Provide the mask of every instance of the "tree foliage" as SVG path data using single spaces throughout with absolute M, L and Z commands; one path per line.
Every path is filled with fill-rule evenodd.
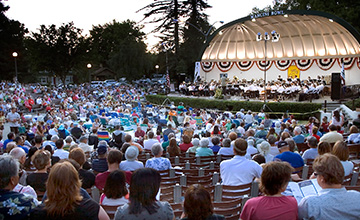
M 209 25 L 207 21 L 207 16 L 204 12 L 204 10 L 211 7 L 206 0 L 166 0 L 160 1 L 154 0 L 154 2 L 140 9 L 139 11 L 144 11 L 144 20 L 153 19 L 148 22 L 158 24 L 152 32 L 159 32 L 162 36 L 162 42 L 170 42 L 170 44 L 174 44 L 174 50 L 168 52 L 175 52 L 175 56 L 169 56 L 169 66 L 172 67 L 171 72 L 189 72 L 193 71 L 194 63 L 203 44 L 204 38 L 203 34 L 199 33 L 199 30 L 208 30 Z M 198 28 L 189 27 L 188 23 L 191 23 Z M 163 49 L 160 43 L 159 50 Z M 184 23 L 180 22 L 182 20 L 188 21 Z M 182 27 L 178 25 L 182 23 Z
M 337 16 L 343 19 L 348 22 L 360 32 L 360 26 L 359 22 L 360 18 L 360 0 L 338 0 L 334 1 L 322 0 L 275 0 L 272 7 L 267 7 L 263 9 L 254 8 L 253 13 L 258 12 L 255 10 L 263 10 L 267 11 L 272 9 L 273 10 L 314 10 L 326 12 Z
M 90 33 L 91 35 L 89 39 L 90 44 L 89 51 L 91 58 L 95 64 L 109 67 L 111 69 L 117 73 L 117 77 L 126 77 L 129 79 L 133 79 L 149 72 L 152 65 L 149 55 L 146 51 L 146 44 L 144 43 L 145 33 L 141 32 L 141 27 L 137 26 L 135 22 L 129 20 L 121 22 L 113 21 L 114 22 L 103 25 L 94 26 Z
M 26 64 L 24 58 L 24 46 L 23 42 L 24 36 L 28 32 L 24 25 L 18 21 L 9 19 L 6 17 L 5 12 L 10 8 L 4 5 L 1 1 L 0 4 L 0 63 L 0 67 L 1 79 L 5 79 L 10 80 L 15 76 L 14 58 L 12 56 L 13 51 L 18 53 L 17 61 L 18 65 L 18 72 L 26 72 Z
M 87 46 L 86 46 L 84 38 L 81 34 L 82 30 L 75 27 L 73 23 L 71 22 L 57 28 L 54 24 L 47 27 L 45 25 L 41 25 L 39 33 L 32 33 L 30 37 L 26 41 L 27 48 L 32 70 L 39 71 L 46 71 L 60 77 L 64 84 L 66 77 L 82 59 L 85 54 Z

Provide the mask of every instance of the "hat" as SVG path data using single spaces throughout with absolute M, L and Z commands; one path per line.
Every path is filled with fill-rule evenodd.
M 139 151 L 135 146 L 131 146 L 129 147 L 128 147 L 125 153 L 125 156 L 126 160 L 131 161 L 135 161 L 138 156 L 139 152 Z
M 107 151 L 107 146 L 103 145 L 99 145 L 101 146 L 98 146 L 97 151 L 98 155 L 104 155 Z
M 277 145 L 279 147 L 277 148 L 282 148 L 283 147 L 288 146 L 288 143 L 285 141 L 279 141 Z
M 65 128 L 63 124 L 61 124 L 58 129 L 59 130 L 64 130 Z

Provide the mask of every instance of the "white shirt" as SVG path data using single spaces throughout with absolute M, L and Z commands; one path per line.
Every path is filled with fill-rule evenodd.
M 9 121 L 9 126 L 12 127 L 18 127 L 20 126 L 19 122 L 20 120 L 20 116 L 16 111 L 15 113 L 9 112 L 7 115 L 6 119 Z M 13 123 L 13 120 L 17 120 L 15 121 Z
M 252 182 L 255 177 L 258 178 L 261 176 L 262 171 L 262 167 L 254 161 L 246 159 L 245 156 L 243 156 L 235 155 L 232 159 L 226 160 L 221 162 L 220 167 L 220 174 L 224 185 L 230 185 L 234 186 L 246 184 Z
M 277 146 L 271 146 L 270 149 L 269 154 L 275 156 L 280 154 L 280 151 L 279 151 Z
M 88 144 L 82 143 L 81 142 L 78 146 L 85 152 L 83 153 L 90 152 L 93 150 L 92 147 L 91 148 Z
M 56 156 L 60 158 L 61 159 L 68 159 L 69 153 L 69 152 L 62 149 L 57 149 L 56 151 L 55 149 L 53 156 Z
M 253 122 L 253 118 L 252 114 L 246 114 L 243 119 L 245 120 L 243 121 L 247 124 L 249 124 Z
M 151 150 L 152 146 L 157 143 L 160 143 L 158 140 L 153 138 L 154 139 L 149 139 L 144 141 L 144 149 Z

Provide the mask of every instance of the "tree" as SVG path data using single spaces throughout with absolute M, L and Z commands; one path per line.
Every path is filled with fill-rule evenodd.
M 180 52 L 181 60 L 184 65 L 181 66 L 184 68 L 181 72 L 185 72 L 188 76 L 192 76 L 194 72 L 194 65 L 198 58 L 200 52 L 203 47 L 205 42 L 210 34 L 215 30 L 208 22 L 208 16 L 203 11 L 207 8 L 212 7 L 203 1 L 193 0 L 188 0 L 183 3 L 184 5 L 190 13 L 185 25 L 183 33 L 183 42 L 181 46 Z
M 4 14 L 9 8 L 8 6 L 4 6 L 2 2 L 0 2 L 0 67 L 1 79 L 11 80 L 14 76 L 14 59 L 12 56 L 12 52 L 17 52 L 19 55 L 17 59 L 19 70 L 19 72 L 26 72 L 26 64 L 24 58 L 24 46 L 23 42 L 24 36 L 28 31 L 23 24 L 18 21 L 8 19 Z
M 117 73 L 117 77 L 121 77 L 125 76 L 129 79 L 133 79 L 149 72 L 152 65 L 149 55 L 146 51 L 146 44 L 144 43 L 145 33 L 141 32 L 141 27 L 136 25 L 134 21 L 127 20 L 120 23 L 115 21 L 104 25 L 94 26 L 90 32 L 90 36 L 89 40 L 90 44 L 89 48 L 91 59 L 93 59 L 94 63 L 99 65 L 106 66 L 113 70 Z
M 322 0 L 275 0 L 272 9 L 275 10 L 314 10 L 326 12 L 337 16 L 343 19 L 348 22 L 360 33 L 360 25 L 358 21 L 360 20 L 360 1 L 356 0 L 338 0 L 334 1 Z
M 58 28 L 54 25 L 47 26 L 41 24 L 39 33 L 32 33 L 31 36 L 26 39 L 26 45 L 32 70 L 39 71 L 46 71 L 52 73 L 60 78 L 65 85 L 65 79 L 69 72 L 74 70 L 74 68 L 78 63 L 82 61 L 85 55 L 87 46 L 86 46 L 84 37 L 81 34 L 83 30 L 76 28 L 72 22 L 64 24 Z
M 183 30 L 179 27 L 180 19 L 191 20 L 190 24 L 191 23 L 196 24 L 194 25 L 201 24 L 208 19 L 207 18 L 206 14 L 202 13 L 204 9 L 212 7 L 206 3 L 208 1 L 200 0 L 185 0 L 181 1 L 175 0 L 164 0 L 160 1 L 154 0 L 154 2 L 140 9 L 139 11 L 145 11 L 144 16 L 144 21 L 152 16 L 152 20 L 148 23 L 153 23 L 160 24 L 152 32 L 161 32 L 163 42 L 173 42 L 174 46 L 175 57 L 172 59 L 170 55 L 168 60 L 172 60 L 172 63 L 167 65 L 174 67 L 173 71 L 178 72 L 183 70 L 186 71 L 186 66 L 177 64 L 185 63 L 188 65 L 189 61 L 179 60 L 179 51 L 188 51 L 180 48 L 180 40 L 179 33 L 186 38 L 181 38 L 184 42 L 192 37 L 199 38 L 199 33 L 187 35 L 183 35 Z M 188 54 L 185 58 L 195 61 L 196 60 L 192 58 L 194 53 L 196 58 L 198 51 L 190 51 L 190 59 Z M 194 45 L 193 44 L 189 44 L 189 48 Z M 180 55 L 183 60 L 184 55 Z

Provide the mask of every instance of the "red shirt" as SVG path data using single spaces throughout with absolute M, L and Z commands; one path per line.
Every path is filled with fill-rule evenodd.
M 105 171 L 105 172 L 97 174 L 97 175 L 95 179 L 95 185 L 99 190 L 103 190 L 104 189 L 107 178 L 110 173 L 109 171 Z M 126 182 L 130 185 L 130 183 L 132 172 L 128 171 L 124 171 L 125 173 L 126 178 Z
M 320 141 L 320 136 L 319 136 L 315 134 L 311 135 L 315 137 L 316 137 L 317 140 Z
M 180 144 L 179 147 L 182 152 L 186 152 L 189 148 L 193 146 L 193 144 L 191 143 L 187 143 L 189 144 L 182 143 L 184 144 Z
M 265 196 L 261 196 L 252 198 L 246 202 L 244 207 L 241 213 L 240 218 L 243 220 L 266 220 L 283 219 L 296 220 L 298 217 L 298 207 L 297 202 L 295 198 L 290 196 L 273 197 Z

